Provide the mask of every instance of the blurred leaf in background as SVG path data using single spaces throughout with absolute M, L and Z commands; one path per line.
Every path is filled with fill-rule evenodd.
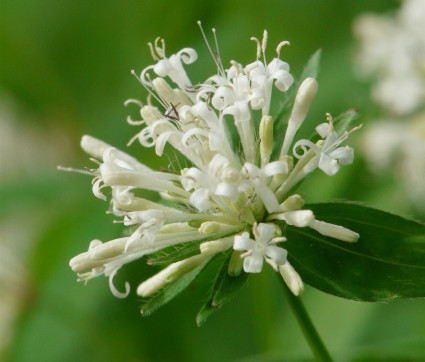
M 378 112 L 369 97 L 368 83 L 358 82 L 351 71 L 353 54 L 352 21 L 359 13 L 391 11 L 398 6 L 398 1 L 273 1 L 193 2 L 103 1 L 3 0 L 0 6 L 0 80 L 2 115 L 13 109 L 5 127 L 1 126 L 0 241 L 18 257 L 21 282 L 12 282 L 17 295 L 8 305 L 14 304 L 14 323 L 8 323 L 1 356 L 9 361 L 118 361 L 160 361 L 311 360 L 310 352 L 271 273 L 254 276 L 235 300 L 209 319 L 200 330 L 193 321 L 200 304 L 194 300 L 205 300 L 208 291 L 197 282 L 159 312 L 147 318 L 141 317 L 138 310 L 142 302 L 133 295 L 123 301 L 111 295 L 105 279 L 92 280 L 87 286 L 77 282 L 68 265 L 70 258 L 86 248 L 89 241 L 95 238 L 108 239 L 122 236 L 120 226 L 112 224 L 112 217 L 104 214 L 108 205 L 92 197 L 90 179 L 82 175 L 58 173 L 55 168 L 57 164 L 81 168 L 91 166 L 78 148 L 81 135 L 90 134 L 122 148 L 136 131 L 124 122 L 129 111 L 122 106 L 126 98 L 145 98 L 146 92 L 130 74 L 131 69 L 140 70 L 152 62 L 146 44 L 157 36 L 164 37 L 171 52 L 186 46 L 197 48 L 200 59 L 208 59 L 207 50 L 196 25 L 197 20 L 201 19 L 206 29 L 216 27 L 222 56 L 227 65 L 231 56 L 242 62 L 251 61 L 255 48 L 249 37 L 260 36 L 266 27 L 272 43 L 287 39 L 292 45 L 284 49 L 282 56 L 292 67 L 292 73 L 299 76 L 307 60 L 319 47 L 323 50 L 319 78 L 320 90 L 309 117 L 311 128 L 306 130 L 306 136 L 312 133 L 314 123 L 330 109 L 336 115 L 348 109 L 358 108 L 365 126 Z M 401 356 L 419 361 L 425 344 L 425 304 L 421 301 L 399 301 L 386 304 L 361 304 L 344 300 L 307 288 L 303 298 L 327 345 L 338 360 L 354 360 L 357 352 L 361 353 L 359 360 L 385 360 L 389 356 Z M 341 198 L 367 201 L 375 206 L 399 212 L 414 213 L 409 203 L 401 204 L 390 197 L 397 186 L 389 182 L 384 190 L 367 169 L 363 160 L 358 159 L 352 169 L 344 169 L 328 184 L 322 175 L 313 176 L 302 187 L 302 197 L 311 202 Z M 116 283 L 139 280 L 154 274 L 157 269 L 137 262 L 124 268 Z M 162 167 L 152 162 L 153 150 L 143 151 L 135 143 L 128 151 L 153 168 Z M 199 81 L 205 76 L 204 68 L 215 69 L 212 61 L 208 64 L 195 63 L 192 76 Z M 4 301 L 9 289 L 1 289 L 0 300 Z

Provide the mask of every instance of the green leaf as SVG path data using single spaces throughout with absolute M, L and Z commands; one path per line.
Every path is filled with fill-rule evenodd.
M 209 295 L 208 299 L 201 308 L 196 318 L 196 322 L 198 326 L 202 326 L 208 318 L 211 315 L 225 304 L 233 299 L 237 293 L 245 284 L 249 275 L 243 272 L 238 276 L 230 276 L 228 273 L 228 266 L 231 256 L 230 252 L 222 264 L 219 272 Z
M 341 136 L 344 132 L 349 130 L 352 126 L 351 126 L 353 121 L 357 119 L 359 116 L 359 111 L 355 109 L 351 109 L 344 112 L 342 113 L 336 117 L 333 121 L 334 128 L 338 135 Z M 309 140 L 314 143 L 321 139 L 320 135 L 315 131 L 311 137 L 310 136 Z
M 359 111 L 356 109 L 351 109 L 344 112 L 342 113 L 337 117 L 333 120 L 334 127 L 338 134 L 340 135 L 344 132 L 349 130 L 351 127 L 352 121 L 356 120 L 359 116 Z
M 360 234 L 359 240 L 353 244 L 324 236 L 309 228 L 298 228 L 288 225 L 286 247 L 289 253 L 289 260 L 306 283 L 324 292 L 349 299 L 364 301 L 385 301 L 397 298 L 425 297 L 425 225 L 396 215 L 353 203 L 336 202 L 305 205 L 314 212 L 316 219 L 343 226 Z
M 211 259 L 209 259 L 203 263 L 203 264 L 172 282 L 162 289 L 151 298 L 142 305 L 141 309 L 141 313 L 143 316 L 147 316 L 151 314 L 158 309 L 170 301 L 183 291 L 199 274 L 205 267 Z
M 163 249 L 160 251 L 155 253 L 150 256 L 147 262 L 150 265 L 161 265 L 170 264 L 177 261 L 199 254 L 200 250 L 200 244 L 204 241 L 188 241 L 190 242 L 183 243 L 178 246 L 174 246 Z
M 305 79 L 309 77 L 317 78 L 319 72 L 320 66 L 321 53 L 321 49 L 318 49 L 309 59 L 305 66 L 300 79 L 300 83 Z

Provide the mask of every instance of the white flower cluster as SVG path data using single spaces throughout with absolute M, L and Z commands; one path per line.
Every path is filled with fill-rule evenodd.
M 138 79 L 150 93 L 147 106 L 133 100 L 126 102 L 140 105 L 141 121 L 128 119 L 129 123 L 142 126 L 141 131 L 133 138 L 146 147 L 154 147 L 158 156 L 162 154 L 167 143 L 180 152 L 192 165 L 176 173 L 155 171 L 128 155 L 91 136 L 83 136 L 81 143 L 82 148 L 99 162 L 99 167 L 91 172 L 94 176 L 93 193 L 99 198 L 106 200 L 103 189 L 108 186 L 111 190 L 111 211 L 126 224 L 133 227 L 132 235 L 103 243 L 98 240 L 92 241 L 88 251 L 73 258 L 69 265 L 84 281 L 100 275 L 109 276 L 111 291 L 118 297 L 126 296 L 130 290 L 127 282 L 125 293 L 119 292 L 112 283 L 115 274 L 122 265 L 162 249 L 186 242 L 191 242 L 199 246 L 198 254 L 172 264 L 139 286 L 136 292 L 141 296 L 150 296 L 185 273 L 208 262 L 215 254 L 234 249 L 229 268 L 229 275 L 261 272 L 264 260 L 280 273 L 293 293 L 297 295 L 304 289 L 301 278 L 287 260 L 287 251 L 279 244 L 286 240 L 279 225 L 283 223 L 297 227 L 309 227 L 322 234 L 349 242 L 355 242 L 360 235 L 343 227 L 316 220 L 312 211 L 303 209 L 304 202 L 300 196 L 287 193 L 308 174 L 317 168 L 329 175 L 334 175 L 341 166 L 353 162 L 353 149 L 340 145 L 348 136 L 348 131 L 338 137 L 329 114 L 327 123 L 320 124 L 316 129 L 320 140 L 314 143 L 304 139 L 294 142 L 294 138 L 306 116 L 317 90 L 317 81 L 312 78 L 304 79 L 298 90 L 283 142 L 273 140 L 273 118 L 269 115 L 273 87 L 284 94 L 294 82 L 287 63 L 278 56 L 285 41 L 277 46 L 277 57 L 267 64 L 265 55 L 268 32 L 264 32 L 263 41 L 253 38 L 257 45 L 257 60 L 245 66 L 233 61 L 228 69 L 224 68 L 219 57 L 210 50 L 217 67 L 217 73 L 199 84 L 192 84 L 184 68 L 185 64 L 193 63 L 197 58 L 195 50 L 186 48 L 171 56 L 166 57 L 164 42 L 158 39 L 149 48 L 156 63 L 144 69 Z M 167 206 L 135 195 L 137 188 L 156 191 L 173 206 Z M 151 103 L 152 99 L 156 99 L 157 107 Z M 231 138 L 231 128 L 236 134 Z
M 421 211 L 425 211 L 425 185 L 423 181 L 425 177 L 425 114 L 423 110 L 425 102 L 425 0 L 404 0 L 395 14 L 388 16 L 366 14 L 357 19 L 354 25 L 354 31 L 360 42 L 359 64 L 368 76 L 376 78 L 376 82 L 373 87 L 373 96 L 385 109 L 389 115 L 387 119 L 379 120 L 369 127 L 362 140 L 362 150 L 371 170 L 377 173 L 391 169 L 394 179 L 401 187 L 402 192 L 401 199 L 406 197 Z
M 376 76 L 376 82 L 372 90 L 372 95 L 377 102 L 390 112 L 400 115 L 408 114 L 425 103 L 425 0 L 404 0 L 400 9 L 394 16 L 366 14 L 359 17 L 354 24 L 354 32 L 360 43 L 358 58 L 358 63 L 362 71 L 367 75 Z
M 372 172 L 379 173 L 390 170 L 393 174 L 393 178 L 400 186 L 402 193 L 399 197 L 403 199 L 407 198 L 420 212 L 425 212 L 425 113 L 423 112 L 408 120 L 392 120 L 378 121 L 371 125 L 362 138 L 362 151 L 365 155 Z

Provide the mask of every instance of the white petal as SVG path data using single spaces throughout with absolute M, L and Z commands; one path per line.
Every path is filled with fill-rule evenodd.
M 285 249 L 275 246 L 268 246 L 265 251 L 265 255 L 270 258 L 278 265 L 284 264 L 286 262 L 288 253 Z
M 234 202 L 238 201 L 239 195 L 239 191 L 238 193 L 237 187 L 225 182 L 220 182 L 217 186 L 214 192 L 215 195 L 222 196 L 226 197 L 229 201 Z
M 110 289 L 113 295 L 119 298 L 123 298 L 127 297 L 130 291 L 130 286 L 128 282 L 125 282 L 125 292 L 123 293 L 118 291 L 114 285 L 113 283 L 113 279 L 115 275 L 118 270 L 118 268 L 117 268 L 110 274 L 109 279 L 109 283 Z
M 258 243 L 267 244 L 272 238 L 274 234 L 275 228 L 273 225 L 264 223 L 260 223 L 254 229 L 256 240 Z
M 338 160 L 341 165 L 348 165 L 353 163 L 354 157 L 354 150 L 347 146 L 346 147 L 342 147 L 338 148 L 331 152 L 330 152 L 329 156 L 333 158 Z
M 269 162 L 263 169 L 263 172 L 268 176 L 273 176 L 279 174 L 287 174 L 288 172 L 288 166 L 287 162 L 279 161 Z
M 277 211 L 279 208 L 279 204 L 277 199 L 274 193 L 266 186 L 262 186 L 260 187 L 256 187 L 255 190 L 258 195 L 261 199 L 268 212 L 271 213 Z
M 223 87 L 220 87 L 216 90 L 212 99 L 212 105 L 218 110 L 222 110 L 229 106 L 233 104 L 235 100 L 234 98 L 232 89 L 226 86 L 221 86 Z
M 322 123 L 315 128 L 317 132 L 323 139 L 327 137 L 329 134 L 330 128 L 331 128 L 329 123 Z
M 92 190 L 93 194 L 98 198 L 105 201 L 107 200 L 106 196 L 100 191 L 100 184 L 103 180 L 101 179 L 99 179 L 93 183 Z
M 234 238 L 234 242 L 233 249 L 236 250 L 242 251 L 251 250 L 254 248 L 254 240 L 253 240 L 249 238 L 249 232 L 245 232 L 240 235 L 236 235 Z
M 209 199 L 209 192 L 206 188 L 201 188 L 196 190 L 191 194 L 190 199 L 191 203 L 200 211 L 205 211 L 211 208 L 213 206 L 212 205 Z
M 320 157 L 318 167 L 324 172 L 328 175 L 330 176 L 334 175 L 339 171 L 340 167 L 338 164 L 337 160 L 336 160 L 329 156 L 323 153 L 322 153 Z
M 263 264 L 264 258 L 263 260 L 263 255 L 260 253 L 253 253 L 253 254 L 244 258 L 244 271 L 247 273 L 257 273 L 261 272 Z

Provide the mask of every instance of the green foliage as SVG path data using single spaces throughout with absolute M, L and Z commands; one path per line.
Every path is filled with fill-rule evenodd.
M 287 231 L 288 242 L 284 245 L 288 249 L 290 261 L 306 283 L 324 292 L 349 299 L 372 302 L 377 301 L 386 301 L 399 298 L 425 297 L 425 226 L 421 223 L 382 211 L 352 203 L 324 203 L 307 205 L 314 213 L 317 219 L 343 226 L 360 234 L 359 240 L 355 243 L 348 243 L 324 236 L 311 229 L 305 229 L 288 226 Z
M 352 126 L 352 122 L 358 118 L 359 116 L 359 111 L 355 109 L 351 109 L 347 111 L 342 113 L 337 117 L 333 120 L 334 127 L 338 134 L 342 134 L 344 132 L 349 130 Z
M 231 253 L 228 254 L 221 266 L 207 300 L 200 309 L 196 318 L 196 322 L 198 326 L 202 326 L 208 318 L 211 315 L 225 304 L 233 299 L 235 296 L 245 284 L 248 278 L 248 274 L 243 272 L 237 276 L 230 276 L 228 273 L 228 265 L 231 257 Z
M 300 84 L 305 79 L 310 77 L 317 78 L 320 68 L 321 53 L 322 49 L 318 49 L 309 59 L 304 68 L 300 79 Z
M 151 314 L 158 309 L 170 301 L 183 291 L 199 274 L 203 270 L 210 260 L 210 259 L 201 265 L 193 270 L 178 278 L 163 288 L 151 298 L 144 303 L 141 308 L 141 313 L 143 316 L 147 316 Z

